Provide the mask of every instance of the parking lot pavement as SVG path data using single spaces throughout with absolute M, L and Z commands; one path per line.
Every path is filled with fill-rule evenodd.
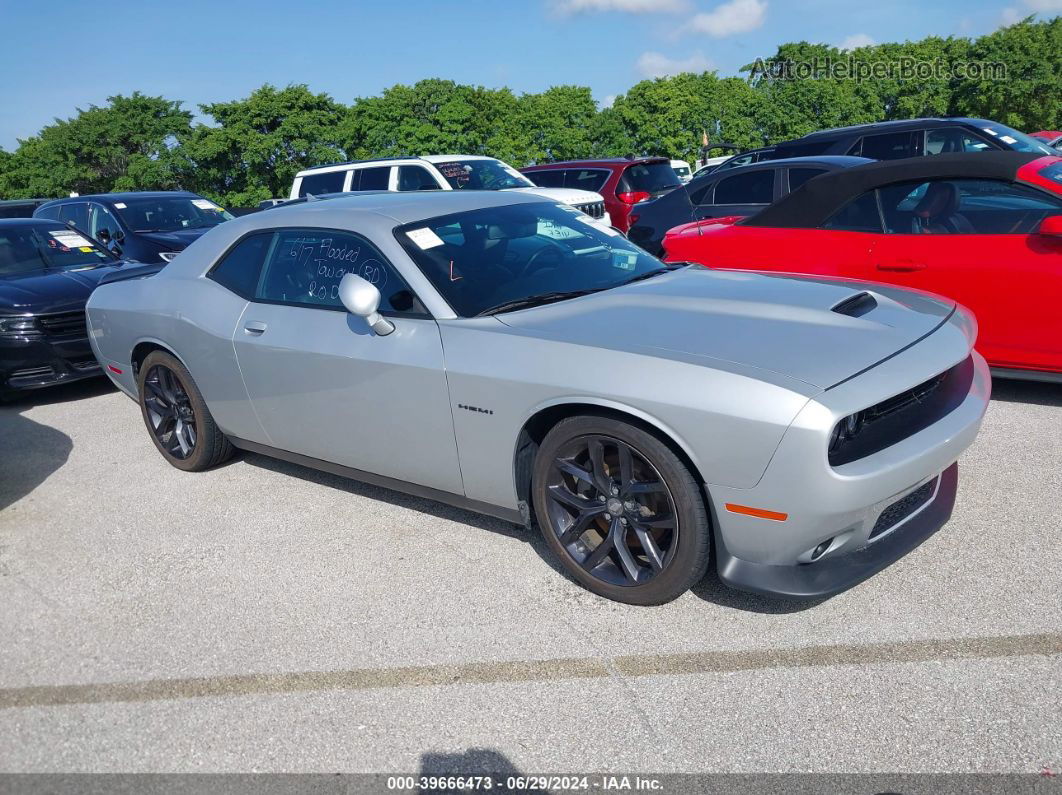
M 982 434 L 961 462 L 959 501 L 951 523 L 902 561 L 847 593 L 817 604 L 781 603 L 728 591 L 711 575 L 691 593 L 659 609 L 630 607 L 595 598 L 543 561 L 543 544 L 520 529 L 496 520 L 250 454 L 207 474 L 185 474 L 168 466 L 152 447 L 135 404 L 101 383 L 71 385 L 0 409 L 0 771 L 437 771 L 489 767 L 526 772 L 573 771 L 1062 771 L 1062 546 L 1059 542 L 1062 486 L 1062 387 L 999 381 Z

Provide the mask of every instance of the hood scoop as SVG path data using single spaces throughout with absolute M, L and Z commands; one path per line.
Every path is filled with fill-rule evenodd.
M 843 300 L 831 307 L 831 311 L 839 314 L 857 318 L 865 315 L 877 308 L 878 304 L 873 295 L 868 292 L 864 291 L 851 296 Z

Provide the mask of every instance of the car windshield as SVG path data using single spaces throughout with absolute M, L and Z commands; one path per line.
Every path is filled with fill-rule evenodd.
M 181 196 L 166 196 L 154 198 L 134 198 L 114 202 L 113 206 L 127 226 L 135 232 L 170 232 L 179 230 L 212 227 L 233 218 L 227 211 L 205 198 Z
M 116 262 L 115 257 L 78 232 L 56 223 L 52 229 L 49 225 L 0 226 L 0 278 L 14 277 L 43 270 L 62 270 L 67 271 L 89 269 Z
M 1009 127 L 995 122 L 987 122 L 982 125 L 983 131 L 994 137 L 1013 150 L 1024 152 L 1033 152 L 1051 155 L 1058 154 L 1047 143 Z
M 534 183 L 514 169 L 501 161 L 490 159 L 470 159 L 433 163 L 453 189 L 472 189 L 495 190 L 518 188 L 535 187 Z
M 592 223 L 590 217 L 568 206 L 545 202 L 486 208 L 425 220 L 395 229 L 397 239 L 458 315 L 469 317 L 541 303 L 610 288 L 666 270 L 666 266 L 615 232 Z

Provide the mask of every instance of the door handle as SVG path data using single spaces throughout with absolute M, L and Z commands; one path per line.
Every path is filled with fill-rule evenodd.
M 261 335 L 267 329 L 267 324 L 259 321 L 248 321 L 244 327 L 245 333 L 254 336 Z
M 912 272 L 926 269 L 927 265 L 923 263 L 907 261 L 902 261 L 893 263 L 879 263 L 875 266 L 878 270 L 900 272 Z

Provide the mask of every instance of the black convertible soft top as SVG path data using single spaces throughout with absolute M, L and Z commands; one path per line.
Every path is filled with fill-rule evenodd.
M 877 162 L 824 174 L 807 181 L 802 186 L 752 217 L 739 221 L 741 225 L 761 227 L 814 228 L 822 225 L 837 211 L 853 199 L 866 192 L 882 186 L 903 182 L 944 178 L 972 178 L 1013 180 L 1017 172 L 1024 164 L 1045 156 L 1041 153 L 1029 153 L 1010 151 L 944 154 Z

